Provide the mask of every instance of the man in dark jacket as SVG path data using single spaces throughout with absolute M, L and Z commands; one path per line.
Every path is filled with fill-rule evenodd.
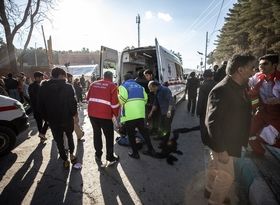
M 171 92 L 169 88 L 164 86 L 160 85 L 160 83 L 156 81 L 150 81 L 148 85 L 151 93 L 152 91 L 155 95 L 155 99 L 151 110 L 147 118 L 151 118 L 156 110 L 160 113 L 159 122 L 160 133 L 158 138 L 163 140 L 161 144 L 163 146 L 167 143 L 170 137 L 171 127 L 172 122 L 175 111 L 175 103 Z
M 219 67 L 215 73 L 214 78 L 214 79 L 217 83 L 221 81 L 226 75 L 226 73 L 227 61 L 223 61 L 221 67 Z
M 6 88 L 10 97 L 15 99 L 19 101 L 20 101 L 20 98 L 18 90 L 18 82 L 15 78 L 14 80 L 12 73 L 9 73 L 7 76 L 6 80 L 5 78 L 4 80 Z
M 226 197 L 234 179 L 233 157 L 241 157 L 242 146 L 247 146 L 249 135 L 251 112 L 251 104 L 245 93 L 245 89 L 249 79 L 253 74 L 254 71 L 255 57 L 243 54 L 241 55 L 234 55 L 227 66 L 227 76 L 211 90 L 208 99 L 206 117 L 205 122 L 210 139 L 209 146 L 212 151 L 208 167 L 206 187 L 204 196 L 209 197 L 208 204 L 222 204 Z
M 41 72 L 37 72 L 39 71 L 35 72 L 34 73 L 34 82 L 29 85 L 28 90 L 29 95 L 30 99 L 30 103 L 33 113 L 34 118 L 35 118 L 39 134 L 39 136 L 41 140 L 41 142 L 43 142 L 47 139 L 45 136 L 46 133 L 48 128 L 48 123 L 42 119 L 40 112 L 39 113 L 38 101 L 40 86 L 41 81 L 43 80 L 44 74 Z
M 192 116 L 194 116 L 196 107 L 197 89 L 199 88 L 200 84 L 200 82 L 198 78 L 196 78 L 195 73 L 196 72 L 192 72 L 190 73 L 190 77 L 187 81 L 186 88 L 185 92 L 188 94 L 188 105 L 187 103 L 188 112 L 192 111 L 191 112 Z
M 205 125 L 205 119 L 207 104 L 208 96 L 213 87 L 217 84 L 216 83 L 214 80 L 213 76 L 213 72 L 209 69 L 206 69 L 203 74 L 204 80 L 199 90 L 199 92 L 197 104 L 197 115 L 199 116 L 200 120 L 200 129 L 202 141 L 204 145 L 208 145 L 209 138 L 207 135 L 207 129 Z
M 40 90 L 39 97 L 40 112 L 41 112 L 43 118 L 48 122 L 52 132 L 53 136 L 58 148 L 60 156 L 64 161 L 64 167 L 68 168 L 70 164 L 68 160 L 68 156 L 65 150 L 63 142 L 63 133 L 65 132 L 67 137 L 70 155 L 70 159 L 73 164 L 76 162 L 76 157 L 73 155 L 74 149 L 73 135 L 72 134 L 74 127 L 74 122 L 73 118 L 77 113 L 77 103 L 75 98 L 75 94 L 73 88 L 71 84 L 66 83 L 66 72 L 62 69 L 57 67 L 52 70 L 52 79 L 48 81 L 43 82 Z

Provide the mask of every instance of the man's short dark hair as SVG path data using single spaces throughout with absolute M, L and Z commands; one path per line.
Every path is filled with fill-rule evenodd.
M 207 77 L 211 78 L 209 77 L 213 77 L 213 73 L 211 69 L 206 69 L 203 74 L 203 77 L 207 78 Z
M 124 81 L 126 81 L 132 79 L 133 79 L 133 77 L 131 73 L 126 73 L 124 76 Z
M 66 73 L 62 68 L 56 67 L 54 68 L 53 68 L 51 72 L 51 76 L 54 78 L 57 78 L 61 75 L 66 76 Z
M 149 86 L 158 86 L 156 87 L 160 86 L 160 83 L 157 81 L 156 81 L 153 80 L 149 82 L 148 85 Z
M 153 74 L 152 70 L 148 69 L 147 68 L 144 72 L 144 74 L 146 74 L 153 75 Z
M 144 70 L 142 69 L 137 72 L 137 77 L 141 79 L 144 79 L 145 78 L 144 74 Z
M 273 64 L 278 64 L 279 63 L 279 59 L 278 54 L 267 54 L 259 58 L 259 62 L 261 60 L 266 60 L 272 63 Z
M 12 73 L 8 73 L 7 76 L 8 78 L 12 78 L 13 74 Z
M 103 76 L 104 74 L 104 79 L 112 79 L 113 77 L 113 73 L 111 71 L 108 71 L 104 72 Z
M 190 77 L 195 77 L 196 73 L 194 71 L 190 73 Z
M 39 71 L 35 71 L 33 75 L 35 77 L 33 78 L 39 77 L 43 77 L 45 75 L 43 73 Z
M 67 77 L 68 78 L 72 77 L 74 76 L 70 73 L 68 72 L 66 73 Z
M 234 74 L 238 69 L 238 68 L 246 65 L 250 62 L 255 61 L 256 59 L 253 55 L 249 54 L 236 54 L 232 56 L 232 57 L 228 63 L 226 69 L 227 74 L 230 75 Z

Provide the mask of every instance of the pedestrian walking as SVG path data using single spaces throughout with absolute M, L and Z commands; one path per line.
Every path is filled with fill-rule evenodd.
M 148 130 L 145 125 L 145 111 L 147 100 L 147 95 L 144 88 L 133 80 L 133 76 L 128 72 L 124 77 L 124 81 L 119 87 L 119 92 L 118 97 L 120 102 L 122 106 L 121 119 L 121 123 L 123 123 L 126 131 L 128 135 L 129 140 L 132 150 L 129 154 L 129 156 L 136 159 L 140 158 L 137 148 L 135 138 L 135 129 L 137 128 L 142 136 L 144 137 L 148 149 L 142 153 L 144 154 L 154 156 L 155 152 L 151 142 Z
M 44 74 L 41 72 L 37 71 L 33 73 L 34 78 L 34 82 L 30 84 L 28 88 L 28 92 L 30 99 L 30 103 L 33 113 L 34 118 L 36 122 L 39 135 L 38 135 L 41 141 L 42 142 L 43 142 L 48 139 L 45 137 L 48 128 L 48 124 L 42 117 L 39 108 L 39 95 L 41 83 L 44 77 Z
M 79 124 L 79 117 L 77 112 L 77 115 L 74 116 L 74 131 L 78 139 L 78 140 L 83 141 L 82 138 L 84 136 L 84 132 L 82 128 Z M 69 73 L 65 73 L 67 74 L 67 82 L 72 85 L 73 83 L 73 75 Z M 66 144 L 68 149 L 68 144 L 66 135 L 64 135 L 64 143 L 66 148 Z M 76 97 L 77 99 L 77 96 Z
M 247 146 L 249 136 L 251 113 L 251 103 L 246 94 L 245 89 L 247 85 L 249 77 L 251 77 L 254 71 L 255 57 L 244 54 L 237 54 L 232 57 L 227 66 L 227 76 L 211 90 L 208 99 L 206 115 L 205 121 L 209 137 L 209 146 L 211 150 L 207 173 L 207 179 L 205 189 L 205 197 L 208 197 L 208 205 L 220 205 L 224 203 L 234 179 L 234 171 L 233 158 L 242 156 L 241 155 L 242 146 Z
M 209 69 L 206 69 L 203 74 L 204 80 L 201 86 L 200 86 L 197 104 L 197 114 L 200 120 L 200 126 L 201 138 L 204 145 L 208 145 L 209 138 L 207 134 L 207 129 L 205 125 L 205 119 L 207 104 L 208 96 L 213 87 L 217 84 L 216 83 L 214 80 L 214 76 L 213 72 Z
M 196 107 L 197 91 L 200 85 L 200 82 L 198 78 L 196 78 L 195 73 L 196 72 L 191 72 L 190 74 L 190 78 L 188 78 L 186 86 L 185 93 L 188 94 L 188 102 L 187 106 L 188 112 L 191 112 L 191 115 L 194 116 Z
M 103 145 L 102 140 L 102 130 L 104 134 L 106 141 L 106 159 L 109 163 L 108 166 L 114 164 L 119 160 L 119 156 L 114 156 L 114 128 L 112 118 L 118 117 L 119 111 L 119 106 L 117 94 L 117 86 L 113 82 L 113 73 L 107 70 L 104 74 L 104 79 L 93 82 L 90 87 L 89 91 L 87 95 L 88 107 L 88 113 L 93 130 L 94 135 L 93 137 L 95 152 L 95 158 L 97 163 L 101 163 L 101 158 L 103 153 L 102 150 Z
M 63 164 L 65 168 L 69 168 L 70 164 L 68 157 L 68 150 L 65 150 L 63 139 L 63 133 L 65 132 L 67 137 L 69 149 L 70 156 L 70 160 L 72 164 L 76 164 L 77 160 L 76 156 L 73 154 L 75 148 L 72 134 L 74 127 L 74 117 L 77 113 L 77 102 L 75 98 L 74 90 L 71 84 L 66 83 L 66 72 L 61 68 L 57 67 L 52 69 L 51 75 L 52 77 L 51 79 L 42 83 L 39 94 L 39 101 L 40 111 L 43 117 L 49 124 L 61 158 L 64 161 Z
M 78 105 L 81 106 L 81 104 L 83 101 L 83 89 L 80 82 L 78 78 L 77 77 L 74 81 L 73 85 L 74 87 L 77 99 Z

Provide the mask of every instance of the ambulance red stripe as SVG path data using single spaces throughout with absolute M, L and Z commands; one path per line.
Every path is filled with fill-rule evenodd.
M 0 112 L 12 110 L 14 110 L 19 109 L 15 106 L 3 106 L 1 107 L 0 108 Z

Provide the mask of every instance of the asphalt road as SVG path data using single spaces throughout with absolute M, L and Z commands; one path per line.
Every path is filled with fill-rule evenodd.
M 87 116 L 86 109 L 79 110 L 80 122 L 85 132 L 85 142 L 77 142 L 76 136 L 74 136 L 76 148 L 75 152 L 79 160 L 83 165 L 82 170 L 76 170 L 72 168 L 68 171 L 62 168 L 62 160 L 58 158 L 58 153 L 50 131 L 47 132 L 48 139 L 45 144 L 40 143 L 33 117 L 30 118 L 31 126 L 28 130 L 20 135 L 18 139 L 16 148 L 7 156 L 0 158 L 0 204 L 11 204 L 15 205 L 20 204 L 71 204 L 75 205 L 86 204 L 104 204 L 108 205 L 121 204 L 127 205 L 134 204 L 157 205 L 203 205 L 208 203 L 203 196 L 205 174 L 205 168 L 207 161 L 207 151 L 202 145 L 199 132 L 197 131 L 180 135 L 178 142 L 178 149 L 182 151 L 184 155 L 176 155 L 178 161 L 172 166 L 168 164 L 165 159 L 156 159 L 140 154 L 142 159 L 138 160 L 132 159 L 127 155 L 129 148 L 120 146 L 115 143 L 115 151 L 120 157 L 119 163 L 110 167 L 100 168 L 96 163 L 94 159 L 93 137 L 91 125 Z M 186 108 L 186 100 L 178 105 L 173 124 L 173 128 L 188 127 L 192 127 L 198 125 L 198 118 L 194 117 L 187 113 Z M 156 148 L 159 141 L 152 141 Z M 114 137 L 118 137 L 117 132 Z

